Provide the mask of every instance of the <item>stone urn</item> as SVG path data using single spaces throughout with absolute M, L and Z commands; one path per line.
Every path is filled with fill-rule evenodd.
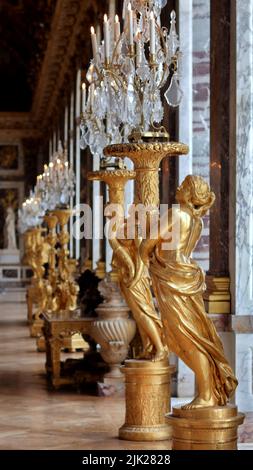
M 117 279 L 117 274 L 113 272 L 106 276 L 104 280 L 100 282 L 98 289 L 104 298 L 104 301 L 97 307 L 96 312 L 99 316 L 93 323 L 91 327 L 91 335 L 101 347 L 101 355 L 104 360 L 110 367 L 110 371 L 104 376 L 104 383 L 115 385 L 124 381 L 124 377 L 120 370 L 121 364 L 127 357 L 129 345 L 134 337 L 136 330 L 136 322 L 129 316 L 130 311 L 121 295 Z

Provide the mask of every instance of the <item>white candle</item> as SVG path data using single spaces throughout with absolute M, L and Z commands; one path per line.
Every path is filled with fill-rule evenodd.
M 120 37 L 120 24 L 118 15 L 115 16 L 114 30 L 114 34 L 115 42 L 117 43 Z
M 85 113 L 86 107 L 86 85 L 84 82 L 82 85 L 82 112 Z
M 91 26 L 91 39 L 92 45 L 93 57 L 96 64 L 97 61 L 97 39 L 95 31 L 93 26 Z
M 96 28 L 97 44 L 100 45 L 101 43 L 101 29 L 100 25 L 97 25 Z
M 115 16 L 114 31 L 114 36 L 116 47 L 116 54 L 117 56 L 120 55 L 121 49 L 120 51 L 121 46 L 120 41 L 120 37 L 121 33 L 120 28 L 120 24 L 118 15 Z
M 129 35 L 129 43 L 131 47 L 133 44 L 133 12 L 131 7 L 131 3 L 129 3 L 128 6 L 128 17 Z
M 155 54 L 155 21 L 154 14 L 152 11 L 150 14 L 150 54 Z
M 69 168 L 68 167 L 68 162 L 65 162 L 64 166 L 65 164 L 65 178 L 68 179 Z
M 105 59 L 108 60 L 109 60 L 110 56 L 110 37 L 109 24 L 108 19 L 106 13 L 104 16 L 104 41 Z

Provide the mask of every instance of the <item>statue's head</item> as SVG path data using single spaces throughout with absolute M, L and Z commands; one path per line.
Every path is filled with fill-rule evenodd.
M 202 216 L 206 213 L 213 204 L 215 200 L 215 194 L 211 191 L 209 186 L 207 182 L 200 176 L 188 175 L 184 180 L 177 190 L 176 194 L 176 198 L 179 203 L 184 203 L 190 207 L 194 212 Z

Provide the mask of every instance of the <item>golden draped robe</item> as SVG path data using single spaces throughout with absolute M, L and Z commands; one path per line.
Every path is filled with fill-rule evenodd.
M 212 322 L 206 314 L 202 294 L 205 289 L 205 276 L 203 270 L 191 259 L 191 254 L 200 237 L 202 226 L 202 221 L 200 217 L 196 216 L 189 210 L 181 211 L 181 236 L 176 250 L 163 250 L 163 240 L 159 240 L 151 255 L 150 264 L 150 272 L 154 290 L 158 303 L 164 328 L 165 339 L 170 350 L 180 356 L 180 350 L 186 337 L 193 346 L 193 353 L 195 347 L 207 357 L 211 368 L 212 384 L 212 391 L 217 400 L 218 405 L 225 405 L 237 386 L 237 381 L 225 357 L 222 343 Z

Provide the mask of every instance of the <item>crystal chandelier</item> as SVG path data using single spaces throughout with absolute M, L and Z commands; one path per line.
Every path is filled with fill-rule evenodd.
M 164 95 L 169 105 L 175 107 L 180 104 L 183 94 L 179 84 L 180 62 L 179 40 L 176 30 L 176 13 L 171 11 L 169 30 L 161 25 L 160 15 L 162 9 L 166 4 L 168 0 L 134 0 L 130 3 L 125 1 L 123 10 L 124 22 L 124 27 L 121 33 L 119 19 L 116 14 L 114 23 L 104 15 L 104 40 L 99 45 L 94 28 L 91 26 L 91 37 L 93 53 L 93 58 L 87 73 L 87 79 L 89 83 L 88 96 L 83 107 L 83 114 L 81 122 L 81 147 L 85 148 L 88 144 L 93 155 L 97 154 L 102 155 L 103 148 L 110 144 L 131 141 L 138 141 L 150 138 L 162 140 L 170 138 L 161 124 L 163 117 L 163 106 L 161 98 L 161 89 L 167 86 Z
M 30 191 L 30 196 L 23 203 L 21 209 L 18 210 L 18 228 L 20 233 L 23 233 L 30 228 L 40 226 L 43 221 L 44 211 L 42 206 L 40 197 L 36 193 L 36 186 L 34 191 Z
M 65 208 L 69 206 L 70 198 L 74 196 L 75 178 L 74 173 L 67 160 L 67 154 L 66 149 L 64 149 L 59 141 L 58 150 L 54 154 L 52 159 L 48 165 L 44 165 L 44 173 L 37 176 L 37 182 L 33 191 L 30 192 L 30 197 L 22 204 L 22 208 L 19 211 L 19 230 L 22 234 L 29 228 L 41 225 L 43 221 L 43 218 L 47 211 L 51 211 L 57 208 Z
M 59 142 L 58 151 L 53 156 L 52 161 L 50 161 L 49 165 L 44 165 L 44 174 L 37 176 L 36 193 L 40 196 L 44 210 L 54 210 L 55 208 L 66 207 L 69 205 L 70 198 L 74 195 L 75 178 L 74 173 L 67 160 L 67 153 L 66 149 L 63 149 L 61 142 Z

